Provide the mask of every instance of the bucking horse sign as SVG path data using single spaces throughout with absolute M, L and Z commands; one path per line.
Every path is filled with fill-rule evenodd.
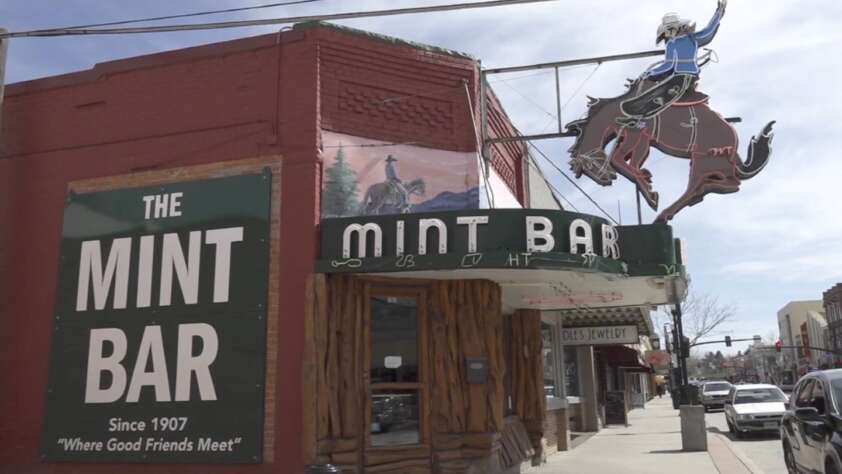
M 698 56 L 699 47 L 707 44 L 714 38 L 726 9 L 727 0 L 719 0 L 717 10 L 708 25 L 696 32 L 695 24 L 672 13 L 665 15 L 658 30 L 656 43 L 666 40 L 665 59 L 655 64 L 628 85 L 628 91 L 619 97 L 604 99 L 589 98 L 587 117 L 567 124 L 566 129 L 577 134 L 576 142 L 570 149 L 570 166 L 578 178 L 584 174 L 603 186 L 610 185 L 619 173 L 634 183 L 652 210 L 658 210 L 658 193 L 652 189 L 652 174 L 643 167 L 653 146 L 667 155 L 691 160 L 688 187 L 682 196 L 658 215 L 655 222 L 668 222 L 684 207 L 700 203 L 707 193 L 727 194 L 738 191 L 741 181 L 753 177 L 763 169 L 770 157 L 773 121 L 764 126 L 759 135 L 752 137 L 746 161 L 738 153 L 738 139 L 736 131 L 723 117 L 708 107 L 708 96 L 696 90 L 700 69 L 710 58 L 710 53 Z M 610 152 L 605 149 L 612 141 L 614 145 Z

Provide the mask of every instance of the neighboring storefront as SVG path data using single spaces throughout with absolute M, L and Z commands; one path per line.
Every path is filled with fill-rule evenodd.
M 307 464 L 332 463 L 353 472 L 498 472 L 566 447 L 569 431 L 597 430 L 610 392 L 649 393 L 631 348 L 651 333 L 644 310 L 683 294 L 687 278 L 669 225 L 615 226 L 600 217 L 530 206 L 541 201 L 523 144 L 495 143 L 488 163 L 478 158 L 475 118 L 479 102 L 478 62 L 466 55 L 331 25 L 306 23 L 284 32 L 100 64 L 86 71 L 6 86 L 0 155 L 0 226 L 11 230 L 0 235 L 0 320 L 2 324 L 0 406 L 3 435 L 0 465 L 12 472 L 54 472 L 301 473 Z M 491 92 L 487 101 L 491 137 L 517 133 Z M 564 343 L 565 330 L 593 328 L 588 345 Z M 594 417 L 572 416 L 576 398 Z

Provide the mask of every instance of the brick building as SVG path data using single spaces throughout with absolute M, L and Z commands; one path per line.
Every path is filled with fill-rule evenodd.
M 834 286 L 823 293 L 823 304 L 827 321 L 828 339 L 831 349 L 838 352 L 842 352 L 842 282 Z M 840 360 L 838 356 L 834 359 Z
M 668 225 L 613 227 L 605 219 L 553 209 L 526 213 L 526 209 L 535 193 L 524 144 L 493 144 L 487 162 L 478 156 L 479 63 L 466 55 L 316 22 L 273 34 L 99 64 L 90 70 L 6 86 L 0 142 L 0 348 L 0 466 L 7 472 L 97 473 L 124 472 L 204 472 L 300 473 L 306 464 L 332 462 L 352 472 L 502 472 L 524 462 L 539 462 L 549 443 L 563 445 L 568 415 L 564 399 L 548 408 L 542 363 L 542 312 L 618 307 L 585 319 L 575 337 L 594 336 L 593 344 L 633 344 L 650 334 L 644 309 L 668 301 L 686 281 Z M 583 365 L 577 376 L 588 426 L 596 427 L 600 401 L 593 345 L 579 345 L 576 355 Z M 491 137 L 517 134 L 495 97 L 488 93 L 488 127 Z M 611 322 L 615 312 L 623 330 L 592 332 L 587 328 Z M 616 367 L 638 364 L 634 352 L 614 356 Z M 553 369 L 562 379 L 563 359 Z

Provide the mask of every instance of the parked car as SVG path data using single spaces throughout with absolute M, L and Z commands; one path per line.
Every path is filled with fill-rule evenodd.
M 780 430 L 785 461 L 790 473 L 805 472 L 831 474 L 842 474 L 842 465 L 840 458 L 842 451 L 842 369 L 810 372 L 800 379 L 793 390 L 788 410 L 784 416 Z
M 764 384 L 743 384 L 732 387 L 725 401 L 725 416 L 729 431 L 739 437 L 748 432 L 778 432 L 782 418 L 786 410 L 786 398 L 782 391 L 774 385 Z
M 730 383 L 726 381 L 712 381 L 708 382 L 705 382 L 701 390 L 701 400 L 706 412 L 710 409 L 715 408 L 724 408 L 725 401 L 732 387 Z

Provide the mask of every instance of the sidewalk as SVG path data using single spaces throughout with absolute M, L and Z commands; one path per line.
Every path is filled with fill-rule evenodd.
M 601 430 L 573 450 L 548 456 L 547 463 L 524 471 L 531 474 L 676 474 L 763 474 L 733 447 L 726 437 L 708 433 L 708 452 L 682 452 L 679 411 L 673 409 L 671 398 L 665 397 L 648 402 L 645 409 L 635 409 L 629 413 L 629 427 L 611 425 Z

